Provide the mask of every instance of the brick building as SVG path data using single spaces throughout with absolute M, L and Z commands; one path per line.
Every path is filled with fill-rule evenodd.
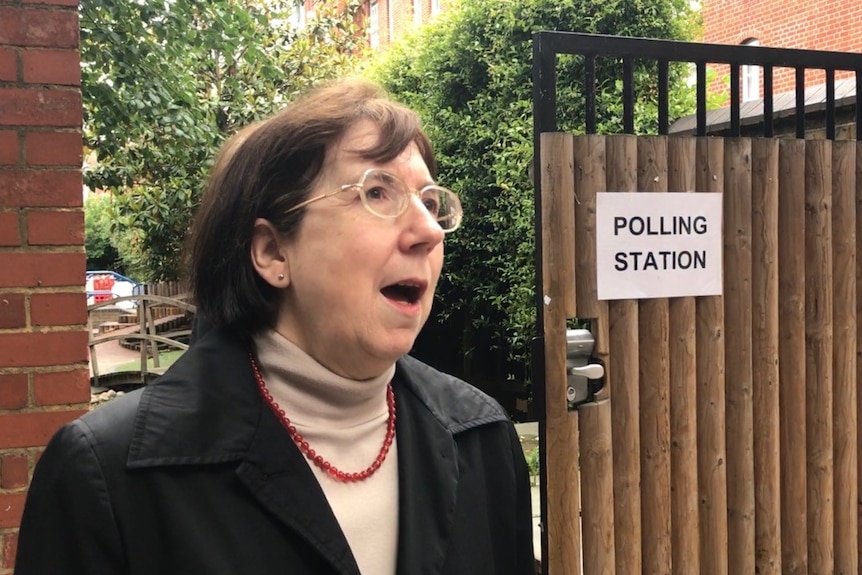
M 765 46 L 846 52 L 862 52 L 862 3 L 857 0 L 807 0 L 800 2 L 788 2 L 777 0 L 702 0 L 702 14 L 704 25 L 703 41 L 709 43 L 732 44 L 755 44 Z M 760 67 L 745 67 L 741 77 L 742 100 L 746 101 L 762 97 L 762 81 Z M 794 71 L 789 69 L 776 69 L 774 76 L 774 90 L 776 94 L 793 91 Z M 806 85 L 810 86 L 824 82 L 823 74 L 810 70 L 806 77 Z M 836 79 L 852 77 L 852 74 L 837 72 Z M 713 90 L 728 89 L 724 86 L 713 83 Z M 718 71 L 720 76 L 727 71 Z
M 429 21 L 446 8 L 447 0 L 365 0 L 364 7 L 369 44 L 374 48 L 381 48 L 392 42 L 405 32 Z M 302 24 L 307 18 L 312 17 L 316 5 L 334 0 L 305 0 L 303 5 L 297 13 L 297 23 Z
M 862 4 L 856 0 L 807 0 L 791 4 L 777 0 L 701 0 L 702 19 L 704 24 L 702 41 L 711 44 L 726 44 L 764 46 L 779 48 L 856 53 L 862 52 Z M 761 135 L 764 89 L 763 69 L 759 66 L 740 66 L 741 135 Z M 795 135 L 795 92 L 796 70 L 791 68 L 774 67 L 773 72 L 773 127 L 776 135 Z M 853 111 L 856 100 L 856 80 L 853 71 L 835 70 L 835 101 L 836 139 L 856 139 Z M 825 71 L 808 69 L 805 73 L 805 137 L 819 138 L 825 135 L 825 116 L 823 111 L 826 100 Z M 730 72 L 728 65 L 710 64 L 709 92 L 724 101 L 723 106 L 729 106 Z M 726 107 L 706 113 L 707 132 L 716 135 L 727 134 L 730 126 L 730 110 Z M 670 128 L 671 134 L 694 134 L 696 121 L 693 115 L 679 119 Z
M 83 247 L 81 103 L 77 0 L 0 0 L 0 575 L 11 574 L 24 498 L 34 465 L 44 445 L 59 426 L 85 412 L 90 398 L 86 329 L 87 315 L 84 287 L 85 256 Z

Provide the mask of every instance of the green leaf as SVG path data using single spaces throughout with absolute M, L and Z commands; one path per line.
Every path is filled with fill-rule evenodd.
M 303 31 L 293 31 L 287 23 L 296 0 L 214 0 L 206 3 L 193 0 L 83 0 L 80 9 L 82 77 L 85 141 L 98 158 L 98 165 L 85 170 L 87 186 L 112 192 L 116 245 L 126 265 L 142 280 L 177 279 L 182 271 L 180 251 L 212 159 L 223 139 L 238 128 L 275 112 L 285 101 L 316 81 L 348 74 L 363 56 L 364 34 L 355 22 L 361 3 L 350 0 L 343 10 L 318 6 L 318 19 Z M 297 72 L 295 62 L 306 63 L 305 75 Z

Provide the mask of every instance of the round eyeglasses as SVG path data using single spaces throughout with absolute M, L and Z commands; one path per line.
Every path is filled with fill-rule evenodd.
M 365 171 L 359 182 L 342 186 L 335 190 L 308 199 L 289 209 L 287 213 L 295 211 L 317 201 L 357 187 L 363 207 L 376 216 L 388 219 L 396 218 L 404 213 L 409 205 L 411 197 L 415 194 L 444 232 L 449 233 L 456 230 L 460 225 L 463 215 L 461 203 L 457 195 L 451 190 L 435 185 L 428 185 L 419 190 L 414 190 L 395 176 L 383 170 L 373 168 Z

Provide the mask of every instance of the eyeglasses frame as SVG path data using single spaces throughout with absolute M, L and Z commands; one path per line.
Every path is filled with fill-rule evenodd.
M 434 184 L 430 184 L 418 189 L 412 188 L 395 175 L 378 168 L 370 168 L 364 171 L 358 182 L 343 185 L 334 190 L 306 199 L 289 209 L 285 213 L 291 213 L 320 200 L 337 195 L 352 188 L 360 188 L 360 198 L 366 211 L 378 217 L 385 219 L 396 219 L 406 212 L 410 204 L 409 199 L 405 202 L 398 213 L 390 216 L 379 214 L 368 205 L 365 195 L 362 191 L 366 179 L 370 173 L 375 172 L 382 173 L 398 182 L 402 183 L 409 192 L 421 200 L 423 192 L 429 189 L 441 190 L 450 194 L 458 200 L 459 213 L 454 226 L 450 229 L 440 228 L 447 234 L 455 231 L 460 227 L 463 217 L 463 210 L 458 196 L 453 190 Z

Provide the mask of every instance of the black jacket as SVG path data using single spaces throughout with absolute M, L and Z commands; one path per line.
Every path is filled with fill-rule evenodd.
M 244 348 L 218 329 L 191 347 L 158 383 L 116 399 L 62 428 L 49 443 L 36 468 L 22 519 L 15 573 L 19 575 L 187 575 L 191 574 L 358 575 L 356 562 L 318 483 L 301 454 L 269 408 L 260 399 Z M 400 492 L 398 574 L 534 575 L 528 471 L 513 427 L 497 403 L 467 384 L 406 356 L 398 362 L 393 384 L 398 408 L 397 431 Z

